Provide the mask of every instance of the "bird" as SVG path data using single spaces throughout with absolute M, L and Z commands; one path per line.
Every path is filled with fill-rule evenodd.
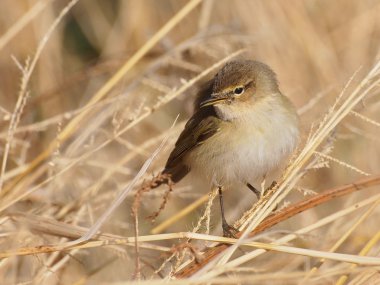
M 281 93 L 276 75 L 269 66 L 261 62 L 249 59 L 238 59 L 226 63 L 204 87 L 198 94 L 194 103 L 194 111 L 177 140 L 174 147 L 169 156 L 162 174 L 170 179 L 173 184 L 177 183 L 191 172 L 196 177 L 218 189 L 223 235 L 229 237 L 235 237 L 237 230 L 228 224 L 224 211 L 223 190 L 243 185 L 248 187 L 259 198 L 261 193 L 252 184 L 277 168 L 293 153 L 297 146 L 299 139 L 299 119 L 295 107 L 287 97 Z

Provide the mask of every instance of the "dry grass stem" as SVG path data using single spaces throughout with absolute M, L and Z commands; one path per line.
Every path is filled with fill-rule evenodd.
M 26 13 L 10 28 L 0 37 L 0 50 L 4 48 L 19 32 L 44 10 L 46 6 L 52 2 L 52 0 L 43 0 L 45 1 L 40 1 L 36 2 L 30 10 Z
M 155 36 L 153 37 L 142 47 L 115 73 L 113 77 L 109 79 L 107 83 L 103 85 L 101 89 L 97 92 L 87 104 L 87 108 L 72 119 L 62 131 L 56 139 L 57 140 L 63 142 L 70 137 L 80 123 L 87 115 L 92 106 L 105 97 L 108 93 L 125 75 L 148 51 L 179 22 L 194 8 L 198 5 L 201 0 L 191 0 L 188 4 L 184 6 L 182 10 L 181 10 L 157 32 Z M 27 175 L 31 171 L 47 158 L 55 148 L 56 142 L 52 142 L 47 149 L 31 162 L 28 168 L 23 175 Z M 78 0 L 73 0 L 62 12 L 61 17 L 58 17 L 56 23 L 58 23 L 63 16 Z M 49 35 L 54 29 L 56 25 L 53 24 L 48 34 Z M 34 67 L 35 61 L 32 61 L 30 71 L 32 71 Z M 42 48 L 37 50 L 36 59 L 42 50 Z M 46 38 L 42 43 L 46 42 Z
M 150 1 L 20 0 L 16 1 L 0 1 L 0 36 L 0 137 L 1 143 L 0 190 L 0 275 L 3 284 L 190 284 L 344 284 L 379 284 L 380 280 L 378 219 L 379 215 L 380 153 L 378 131 L 380 124 L 380 27 L 379 22 L 380 4 L 375 1 L 294 1 L 291 7 L 284 1 L 206 0 L 171 1 Z M 251 181 L 257 190 L 276 180 L 276 185 L 263 193 L 258 201 L 246 188 L 237 184 L 226 188 L 224 206 L 227 219 L 240 232 L 237 240 L 221 237 L 219 204 L 215 200 L 216 194 L 193 173 L 174 185 L 160 175 L 171 150 L 192 112 L 195 96 L 224 64 L 236 58 L 249 58 L 265 62 L 276 72 L 281 92 L 293 102 L 300 116 L 301 138 L 297 151 L 276 173 L 268 173 L 263 181 Z M 170 127 L 179 113 L 180 123 Z
M 258 227 L 251 233 L 254 235 L 261 232 L 266 229 L 271 227 L 281 221 L 288 219 L 294 215 L 328 201 L 334 198 L 349 194 L 355 191 L 368 187 L 380 184 L 380 176 L 373 176 L 375 177 L 367 178 L 358 183 L 359 182 L 335 188 L 300 202 L 294 205 L 292 205 L 269 217 Z M 220 245 L 220 246 L 209 250 L 205 255 L 208 257 L 203 260 L 202 265 L 188 264 L 176 275 L 180 277 L 190 276 L 199 270 L 205 267 L 205 264 L 209 263 L 211 259 L 219 254 L 228 247 L 225 245 Z M 378 200 L 378 195 L 373 198 L 369 200 L 373 202 Z M 288 237 L 294 238 L 296 235 L 289 235 Z M 324 220 L 331 222 L 332 221 L 325 218 Z M 347 214 L 346 210 L 341 212 Z M 299 232 L 304 233 L 301 229 Z M 356 209 L 356 205 L 353 209 Z

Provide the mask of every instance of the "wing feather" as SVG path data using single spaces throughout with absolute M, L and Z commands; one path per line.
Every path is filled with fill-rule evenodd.
M 218 131 L 219 121 L 220 119 L 216 116 L 213 106 L 199 109 L 191 118 L 187 123 L 184 129 L 180 135 L 176 143 L 174 148 L 169 157 L 165 167 L 164 173 L 171 174 L 172 180 L 176 183 L 183 178 L 190 170 L 190 166 L 185 164 L 185 158 L 189 152 L 200 145 L 206 140 L 212 136 Z

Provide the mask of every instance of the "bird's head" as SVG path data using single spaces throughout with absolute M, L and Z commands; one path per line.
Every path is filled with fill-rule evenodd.
M 236 60 L 228 63 L 215 75 L 212 88 L 212 94 L 200 104 L 200 108 L 212 105 L 218 110 L 219 109 L 229 112 L 237 112 L 249 109 L 266 97 L 274 96 L 278 96 L 279 92 L 278 84 L 275 73 L 266 65 L 257 61 L 247 60 Z

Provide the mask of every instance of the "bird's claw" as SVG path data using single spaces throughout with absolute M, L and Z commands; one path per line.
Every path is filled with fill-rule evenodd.
M 233 238 L 238 238 L 237 235 L 239 232 L 240 231 L 231 226 L 227 223 L 223 223 L 222 225 L 223 231 L 223 235 L 224 237 Z

